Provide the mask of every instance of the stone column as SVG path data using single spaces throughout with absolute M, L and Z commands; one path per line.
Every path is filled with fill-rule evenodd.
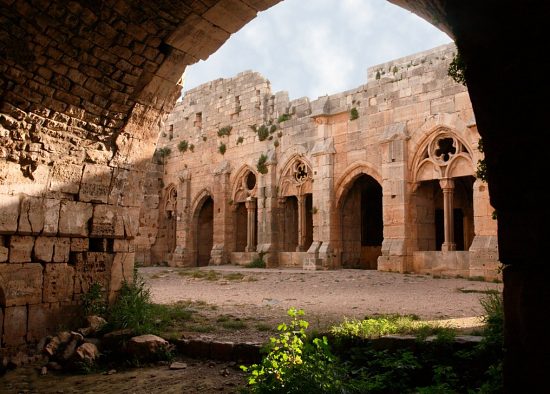
M 279 232 L 278 230 L 279 236 L 278 243 L 280 251 L 286 251 L 286 239 L 285 235 L 286 221 L 285 211 L 286 207 L 286 197 L 280 197 L 277 199 L 278 207 L 278 226 Z
M 416 200 L 409 194 L 413 192 L 409 183 L 410 170 L 408 166 L 408 142 L 409 138 L 405 122 L 390 125 L 386 127 L 380 140 L 381 152 L 381 170 L 383 197 L 383 211 L 384 239 L 382 245 L 381 255 L 378 259 L 378 270 L 385 271 L 401 272 L 412 271 L 412 252 L 410 251 L 411 239 L 413 233 L 409 219 L 411 202 Z
M 297 196 L 298 202 L 298 245 L 296 251 L 301 252 L 305 251 L 306 233 L 306 210 L 305 197 L 306 196 L 302 195 Z
M 440 185 L 443 191 L 444 213 L 444 242 L 442 246 L 442 251 L 452 251 L 456 250 L 456 245 L 454 241 L 454 207 L 453 203 L 454 193 L 454 180 L 450 178 L 445 178 L 440 180 Z
M 256 250 L 256 199 L 253 197 L 248 197 L 246 201 L 245 200 L 245 204 L 247 211 L 247 241 L 246 252 L 255 252 Z

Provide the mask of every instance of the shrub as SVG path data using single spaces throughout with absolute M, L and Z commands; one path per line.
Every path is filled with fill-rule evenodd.
M 258 137 L 259 141 L 263 141 L 269 137 L 269 130 L 267 126 L 265 125 L 261 125 L 257 130 Z
M 380 71 L 378 69 L 375 76 L 376 81 L 377 79 L 378 81 L 381 77 Z
M 194 148 L 195 148 L 194 144 L 190 144 L 189 146 L 189 150 L 192 152 L 194 152 Z
M 292 308 L 287 311 L 291 319 L 289 325 L 282 323 L 277 328 L 280 333 L 277 338 L 270 338 L 269 351 L 260 364 L 254 364 L 250 367 L 240 366 L 242 370 L 249 373 L 248 381 L 250 393 L 331 393 L 342 392 L 342 371 L 338 366 L 337 358 L 331 353 L 326 336 L 308 341 L 306 333 L 309 323 L 301 318 L 305 311 Z
M 227 148 L 225 143 L 221 143 L 218 148 L 219 153 L 223 155 L 225 154 Z
M 183 153 L 187 151 L 189 147 L 188 141 L 187 140 L 183 140 L 179 142 L 178 147 L 179 151 Z
M 257 165 L 257 169 L 259 173 L 263 174 L 267 174 L 268 170 L 266 163 L 268 158 L 267 155 L 263 154 L 262 153 L 258 160 Z
M 83 294 L 81 299 L 84 312 L 85 316 L 94 315 L 105 317 L 107 311 L 107 305 L 105 297 L 104 291 L 99 283 L 94 282 L 90 287 L 87 293 Z
M 221 128 L 220 128 L 217 133 L 219 137 L 225 136 L 229 136 L 231 132 L 232 128 L 232 126 L 226 126 Z
M 273 124 L 274 125 L 271 125 L 269 130 L 270 134 L 272 134 L 277 130 L 277 126 Z
M 359 113 L 356 107 L 352 107 L 350 111 L 350 120 L 355 120 L 359 118 Z
M 157 153 L 161 158 L 165 158 L 166 157 L 171 153 L 171 149 L 167 147 L 165 147 L 157 149 Z
M 457 52 L 453 58 L 449 66 L 448 70 L 448 74 L 454 81 L 463 85 L 466 85 L 466 77 L 465 79 L 466 66 L 459 52 Z
M 237 146 L 238 144 L 242 144 L 244 140 L 245 139 L 241 136 L 239 136 L 236 142 Z
M 154 308 L 151 302 L 150 291 L 144 280 L 135 269 L 134 272 L 134 279 L 131 283 L 125 280 L 122 284 L 119 294 L 115 302 L 109 310 L 107 319 L 112 328 L 117 329 L 131 329 L 133 333 L 137 335 L 154 332 Z
M 266 268 L 266 264 L 264 260 L 263 259 L 263 254 L 260 254 L 259 256 L 254 259 L 244 267 L 248 268 Z
M 287 113 L 284 113 L 279 116 L 277 120 L 277 123 L 281 123 L 290 119 L 291 119 L 291 115 Z

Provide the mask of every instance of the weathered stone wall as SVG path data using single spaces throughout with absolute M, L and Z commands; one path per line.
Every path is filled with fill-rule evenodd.
M 351 255 L 365 259 L 375 252 L 379 254 L 377 269 L 470 275 L 470 266 L 476 266 L 475 276 L 496 277 L 496 221 L 492 220 L 487 190 L 479 180 L 468 193 L 475 195 L 475 207 L 467 204 L 457 188 L 456 206 L 472 217 L 464 226 L 476 227 L 472 253 L 467 253 L 466 268 L 451 265 L 419 267 L 418 261 L 427 261 L 418 251 L 435 249 L 419 231 L 427 220 L 433 228 L 433 199 L 425 209 L 414 191 L 432 178 L 440 191 L 439 179 L 448 176 L 474 176 L 476 162 L 482 157 L 477 148 L 479 138 L 466 88 L 452 81 L 447 75 L 448 65 L 456 49 L 452 44 L 370 68 L 368 83 L 354 90 L 310 101 L 306 98 L 289 101 L 287 92 L 272 93 L 268 81 L 258 73 L 244 72 L 231 79 L 219 79 L 189 91 L 168 118 L 159 139 L 155 163 L 162 163 L 164 175 L 159 183 L 159 170 L 151 174 L 152 183 L 157 182 L 157 193 L 151 192 L 141 216 L 138 240 L 138 260 L 148 264 L 166 261 L 176 265 L 195 265 L 198 242 L 195 217 L 204 196 L 211 196 L 214 202 L 214 245 L 211 255 L 211 264 L 248 262 L 255 254 L 237 253 L 237 233 L 247 230 L 238 219 L 237 209 L 247 196 L 257 200 L 258 210 L 256 221 L 258 232 L 257 252 L 270 252 L 265 256 L 273 265 L 306 266 L 334 268 L 344 265 Z M 360 227 L 350 225 L 345 218 L 358 214 L 344 203 L 356 179 L 364 173 L 382 186 L 384 241 L 381 246 L 368 248 L 356 245 L 350 250 L 349 231 L 361 231 Z M 444 174 L 439 167 L 427 175 L 421 164 L 432 140 L 442 133 L 453 135 L 465 158 Z M 294 228 L 301 218 L 289 218 L 291 203 L 284 197 L 312 193 L 313 205 L 305 214 L 313 219 L 313 243 L 307 253 L 292 254 L 287 245 L 301 234 Z M 167 191 L 174 187 L 178 190 L 177 205 L 176 249 L 161 248 Z M 308 165 L 310 183 L 299 185 L 292 181 L 294 164 L 299 162 Z M 255 174 L 258 184 L 250 190 L 243 186 L 243 176 L 250 172 Z M 258 173 L 257 163 L 262 153 L 267 156 L 267 174 Z M 264 124 L 271 131 L 263 142 L 254 130 Z M 349 118 L 353 107 L 358 111 L 358 119 Z M 465 232 L 468 247 L 472 240 L 469 230 Z M 229 127 L 231 133 L 224 136 L 223 129 Z M 227 151 L 220 152 L 222 144 Z M 159 234 L 152 243 L 154 233 Z
M 206 58 L 259 11 L 267 8 L 278 1 L 195 1 L 191 2 L 18 0 L 4 0 L 0 5 L 0 181 L 0 346 L 10 348 L 36 339 L 60 325 L 69 325 L 80 296 L 92 282 L 101 282 L 110 300 L 114 298 L 122 280 L 131 277 L 134 258 L 133 239 L 136 235 L 145 179 L 161 125 L 167 113 L 171 110 L 180 91 L 179 81 L 187 65 Z

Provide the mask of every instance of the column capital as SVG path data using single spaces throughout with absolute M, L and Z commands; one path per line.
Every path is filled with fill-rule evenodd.
M 453 190 L 454 188 L 454 179 L 452 178 L 443 178 L 439 180 L 440 187 L 441 187 L 443 191 L 449 190 Z
M 245 205 L 247 209 L 252 210 L 250 209 L 255 209 L 257 204 L 256 205 L 257 199 L 254 197 L 247 197 L 247 198 L 245 201 Z

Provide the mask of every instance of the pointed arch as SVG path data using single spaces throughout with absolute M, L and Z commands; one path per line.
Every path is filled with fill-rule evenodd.
M 258 176 L 257 171 L 253 169 L 250 165 L 244 163 L 236 173 L 232 180 L 231 187 L 231 200 L 236 203 L 240 202 L 244 202 L 248 197 L 256 197 L 257 191 L 257 184 Z
M 177 187 L 174 183 L 170 183 L 167 187 L 164 188 L 163 197 L 164 202 L 163 200 L 164 211 L 167 212 L 176 212 L 177 208 Z
M 289 157 L 284 166 L 280 172 L 278 187 L 278 194 L 280 197 L 299 196 L 312 193 L 312 184 L 313 176 L 312 165 L 305 155 L 296 153 Z
M 197 217 L 198 213 L 204 202 L 208 197 L 213 198 L 211 190 L 208 188 L 203 188 L 195 197 L 192 202 L 191 207 L 192 217 L 195 218 Z
M 382 183 L 382 176 L 372 164 L 364 161 L 358 161 L 348 167 L 344 172 L 335 185 L 335 201 L 338 207 L 342 205 L 342 198 L 353 184 L 358 177 L 364 174 L 371 177 L 381 185 Z
M 473 155 L 473 148 L 456 131 L 440 125 L 424 135 L 422 139 L 417 146 L 420 147 L 414 153 L 410 168 L 410 178 L 414 184 L 423 181 L 461 176 L 475 176 L 475 169 Z

